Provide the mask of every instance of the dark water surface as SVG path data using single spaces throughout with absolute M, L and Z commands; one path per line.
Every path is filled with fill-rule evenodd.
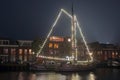
M 80 72 L 75 72 L 77 73 L 73 72 L 61 72 L 63 73 L 57 72 L 0 72 L 0 80 L 120 80 L 120 69 L 109 69 L 105 68 L 103 69 L 98 69 L 94 71 Z

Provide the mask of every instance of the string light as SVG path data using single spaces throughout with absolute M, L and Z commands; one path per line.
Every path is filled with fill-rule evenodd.
M 39 55 L 42 51 L 42 50 L 44 47 L 47 41 L 51 34 L 59 19 L 62 14 L 63 13 L 67 15 L 70 19 L 72 19 L 72 15 L 69 14 L 66 10 L 62 9 L 61 9 L 57 17 L 50 30 L 45 40 L 40 48 L 40 49 L 37 53 L 37 57 L 41 55 Z M 90 56 L 90 51 L 84 36 L 81 28 L 77 19 L 76 15 L 75 14 L 75 19 L 77 23 L 77 27 L 79 30 L 81 36 L 86 48 L 89 55 L 91 59 L 90 62 L 94 61 L 93 60 L 93 58 L 91 54 Z M 45 56 L 45 58 L 51 59 L 55 59 L 55 58 L 50 58 Z M 78 61 L 81 62 L 89 62 L 86 60 L 84 61 Z M 62 58 L 61 58 L 61 60 L 66 60 Z M 56 58 L 56 60 L 57 59 L 59 58 Z M 60 58 L 59 59 L 60 61 Z

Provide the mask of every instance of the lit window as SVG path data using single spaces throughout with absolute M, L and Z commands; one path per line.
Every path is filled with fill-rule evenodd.
M 14 48 L 12 49 L 11 50 L 11 54 L 15 54 L 16 53 L 16 49 Z
M 58 48 L 59 47 L 58 44 L 54 44 L 54 48 Z
M 19 49 L 19 54 L 22 54 L 23 52 L 23 50 L 21 49 Z
M 118 52 L 116 52 L 116 55 L 118 55 Z
M 4 49 L 4 53 L 8 54 L 6 53 L 8 53 L 8 49 Z
M 49 48 L 52 48 L 53 46 L 53 44 L 51 43 L 49 43 Z
M 32 50 L 30 48 L 29 50 L 29 54 L 32 54 Z
M 115 53 L 113 51 L 112 53 L 112 58 L 114 58 L 115 57 Z
M 53 37 L 50 37 L 50 41 L 62 42 L 64 41 L 64 38 L 55 36 L 51 36 Z
M 24 53 L 27 54 L 27 49 L 26 50 L 25 48 Z

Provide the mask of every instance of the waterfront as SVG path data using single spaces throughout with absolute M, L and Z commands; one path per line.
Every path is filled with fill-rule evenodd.
M 0 72 L 0 80 L 119 80 L 120 69 L 116 69 L 104 68 L 99 68 L 101 69 L 97 69 L 93 71 L 73 72 L 61 72 L 63 73 L 55 72 Z

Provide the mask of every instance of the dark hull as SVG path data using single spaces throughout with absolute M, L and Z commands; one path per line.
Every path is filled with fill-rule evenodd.
M 35 71 L 49 71 L 62 72 L 73 72 L 86 71 L 93 70 L 97 67 L 96 66 L 92 64 L 86 65 L 79 65 L 67 64 L 63 64 L 65 65 L 61 65 L 57 66 L 59 65 L 53 65 L 55 66 L 51 65 L 53 66 L 49 65 L 45 66 L 47 65 L 35 65 L 30 67 L 30 70 Z
M 86 71 L 94 70 L 96 67 L 95 65 L 65 65 L 61 66 L 55 69 L 55 71 L 60 72 L 73 72 Z

